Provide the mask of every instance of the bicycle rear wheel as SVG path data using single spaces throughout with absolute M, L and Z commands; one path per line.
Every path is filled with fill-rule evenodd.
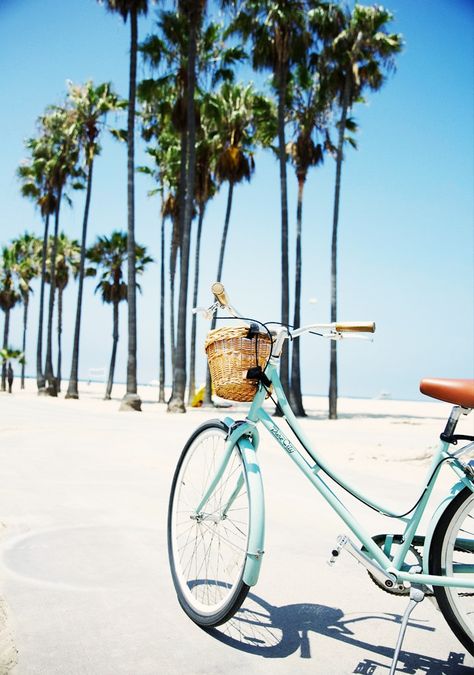
M 234 447 L 218 481 L 206 504 L 197 512 L 198 506 L 208 490 L 222 463 L 226 448 L 227 428 L 222 422 L 213 420 L 204 424 L 195 431 L 188 441 L 178 462 L 171 489 L 168 517 L 168 550 L 172 577 L 180 604 L 191 619 L 199 625 L 206 627 L 217 626 L 231 618 L 241 605 L 250 589 L 243 579 L 248 547 L 250 525 L 249 494 L 246 471 L 238 444 Z
M 431 574 L 436 575 L 463 576 L 472 570 L 471 579 L 474 575 L 474 493 L 466 486 L 451 502 L 442 515 L 435 529 L 429 553 L 429 568 Z M 440 609 L 451 629 L 468 651 L 474 655 L 474 589 L 434 586 L 434 593 Z

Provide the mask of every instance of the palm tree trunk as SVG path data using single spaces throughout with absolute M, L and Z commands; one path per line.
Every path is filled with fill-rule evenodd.
M 178 228 L 178 245 L 176 250 L 178 250 L 181 243 L 182 235 L 184 228 L 186 208 L 187 188 L 186 182 L 187 178 L 188 148 L 188 128 L 186 127 L 181 131 L 180 140 L 180 164 L 179 185 L 177 193 L 178 203 L 178 216 L 177 220 Z
M 8 349 L 9 321 L 10 323 L 10 309 L 6 309 L 5 312 L 4 328 L 3 345 L 3 349 Z M 6 377 L 7 363 L 5 358 L 2 363 L 1 386 L 1 391 L 6 391 Z
M 170 249 L 169 269 L 170 279 L 170 332 L 171 354 L 171 369 L 173 375 L 175 366 L 176 336 L 175 305 L 176 271 L 178 256 L 180 251 L 185 209 L 186 181 L 187 151 L 187 131 L 185 130 L 181 133 L 180 150 L 180 183 L 177 191 L 178 205 L 177 213 L 174 213 L 172 217 L 172 231 Z
M 57 363 L 57 375 L 56 379 L 57 385 L 57 392 L 59 393 L 61 390 L 61 374 L 62 352 L 62 318 L 63 296 L 63 291 L 60 286 L 58 289 L 58 306 L 57 329 L 58 350 Z
M 165 251 L 165 218 L 163 215 L 161 226 L 161 261 L 160 284 L 160 362 L 159 385 L 159 402 L 164 403 L 165 401 L 165 393 L 164 389 L 165 385 L 165 267 L 164 263 Z
M 185 128 L 181 133 L 180 148 L 180 181 L 177 194 L 178 198 L 178 213 L 173 218 L 173 227 L 170 258 L 170 280 L 171 300 L 170 305 L 171 309 L 170 314 L 171 359 L 172 365 L 172 373 L 174 373 L 175 365 L 176 337 L 175 307 L 176 267 L 178 257 L 181 247 L 182 234 L 184 230 L 184 222 L 186 206 L 186 185 L 188 154 L 188 132 Z
M 171 359 L 172 373 L 174 373 L 175 355 L 176 348 L 175 327 L 175 286 L 176 268 L 175 270 L 176 260 L 174 266 L 170 271 L 170 331 L 171 353 Z
M 37 348 L 37 360 L 36 364 L 37 378 L 37 385 L 38 391 L 44 391 L 45 387 L 45 380 L 43 372 L 42 354 L 43 332 L 44 299 L 45 291 L 46 264 L 48 239 L 49 235 L 49 220 L 50 214 L 48 213 L 45 217 L 44 234 L 42 252 L 41 275 L 39 313 L 38 329 Z
M 229 180 L 229 185 L 227 205 L 223 233 L 221 243 L 217 274 L 217 281 L 221 281 L 223 268 L 225 250 L 228 233 L 233 198 L 234 182 Z
M 198 297 L 199 279 L 200 247 L 201 243 L 202 227 L 205 210 L 205 205 L 201 203 L 200 207 L 197 234 L 196 239 L 195 262 L 195 270 L 193 296 L 193 307 L 197 306 Z M 195 394 L 195 383 L 196 339 L 197 318 L 195 313 L 192 317 L 191 340 L 190 363 L 189 394 L 188 392 L 188 405 L 191 405 Z
M 134 141 L 135 119 L 136 87 L 137 43 L 137 10 L 135 6 L 130 10 L 131 37 L 130 48 L 130 68 L 127 138 L 128 142 L 128 185 L 127 189 L 128 217 L 128 290 L 127 298 L 128 302 L 128 346 L 127 385 L 126 394 L 120 406 L 120 410 L 141 410 L 141 401 L 137 391 L 137 327 L 136 304 L 136 272 L 135 268 L 136 258 L 135 252 L 134 193 Z
M 56 287 L 55 282 L 55 273 L 58 237 L 59 225 L 59 217 L 61 198 L 61 189 L 58 195 L 55 217 L 55 222 L 53 242 L 50 265 L 50 292 L 48 313 L 47 346 L 45 366 L 45 379 L 47 383 L 47 393 L 51 396 L 57 396 L 57 385 L 53 370 L 52 357 L 52 341 L 53 323 L 54 303 Z
M 180 171 L 179 184 L 177 192 L 178 204 L 178 210 L 173 219 L 173 226 L 170 256 L 170 328 L 172 376 L 174 380 L 176 345 L 176 322 L 175 318 L 176 284 L 176 267 L 179 254 L 181 250 L 181 242 L 184 229 L 184 222 L 186 206 L 186 187 L 188 156 L 188 130 L 186 128 L 181 131 L 180 148 Z M 173 396 L 172 390 L 170 401 Z
M 301 243 L 302 235 L 302 212 L 303 196 L 305 177 L 298 177 L 297 227 L 296 240 L 295 281 L 295 293 L 294 316 L 293 324 L 295 329 L 299 327 L 301 323 L 301 289 L 302 267 Z M 290 402 L 294 413 L 298 416 L 306 416 L 302 400 L 301 385 L 300 360 L 300 337 L 292 343 L 291 385 L 290 394 Z
M 179 216 L 173 215 L 173 225 L 171 241 L 169 269 L 170 267 L 170 330 L 171 352 L 171 357 L 172 373 L 174 373 L 174 368 L 176 344 L 176 333 L 175 310 L 176 267 L 177 265 L 178 253 L 180 249 L 179 220 Z
M 181 241 L 179 309 L 178 317 L 176 347 L 173 377 L 173 389 L 171 398 L 168 404 L 168 412 L 186 412 L 184 401 L 186 382 L 186 339 L 187 305 L 189 266 L 190 236 L 193 208 L 195 173 L 195 108 L 194 99 L 196 74 L 197 30 L 199 16 L 196 8 L 189 22 L 188 65 L 187 112 L 188 136 L 188 156 L 186 190 L 186 202 L 184 224 Z
M 286 160 L 285 121 L 285 107 L 287 84 L 287 63 L 281 63 L 278 70 L 278 128 L 280 181 L 281 207 L 281 270 L 282 284 L 281 307 L 282 325 L 289 325 L 289 273 L 288 250 L 288 213 Z M 285 392 L 289 394 L 289 362 L 288 349 L 285 343 L 280 360 L 280 379 Z
M 233 199 L 234 182 L 229 180 L 229 186 L 227 203 L 225 219 L 218 264 L 217 276 L 216 281 L 221 281 L 222 277 L 223 265 L 227 238 Z M 204 405 L 212 405 L 212 385 L 209 367 L 207 368 L 206 375 L 206 388 L 204 400 Z M 211 331 L 216 327 L 216 317 L 214 316 L 211 323 Z
M 23 296 L 23 303 L 24 307 L 23 316 L 23 329 L 22 350 L 24 356 L 26 349 L 26 340 L 27 326 L 28 314 L 29 298 L 29 294 L 27 291 Z M 25 365 L 24 360 L 21 366 L 21 389 L 25 389 Z
M 104 400 L 111 400 L 111 395 L 113 384 L 115 365 L 118 341 L 119 337 L 119 332 L 118 328 L 119 324 L 119 304 L 116 300 L 113 303 L 113 345 L 111 359 L 110 363 L 108 380 Z
M 341 116 L 339 126 L 336 171 L 335 189 L 331 251 L 331 322 L 337 321 L 337 241 L 340 195 L 342 163 L 343 161 L 343 147 L 350 93 L 350 77 L 346 74 Z M 337 419 L 337 404 L 338 392 L 337 369 L 337 342 L 332 339 L 330 347 L 330 373 L 329 396 L 329 419 Z
M 76 314 L 71 370 L 68 387 L 65 398 L 79 399 L 78 384 L 78 376 L 79 354 L 82 305 L 84 279 L 85 271 L 87 233 L 91 194 L 93 171 L 93 161 L 90 161 L 88 168 L 87 187 L 82 229 L 82 234 L 80 260 Z

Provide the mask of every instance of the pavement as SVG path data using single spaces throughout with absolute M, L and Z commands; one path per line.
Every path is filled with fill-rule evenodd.
M 205 419 L 229 413 L 192 410 L 186 415 L 170 415 L 145 391 L 143 413 L 118 413 L 118 401 L 99 401 L 95 395 L 83 395 L 79 401 L 53 400 L 28 394 L 0 394 L 0 675 L 130 675 L 305 674 L 388 673 L 406 600 L 381 592 L 349 554 L 343 554 L 333 568 L 326 564 L 338 534 L 347 530 L 267 435 L 260 448 L 266 496 L 267 524 L 265 553 L 260 580 L 236 616 L 223 627 L 205 632 L 191 622 L 178 604 L 169 572 L 166 543 L 167 504 L 173 472 L 181 449 L 192 430 Z M 434 439 L 443 427 L 444 404 L 414 404 L 401 410 L 386 402 L 348 402 L 339 422 L 328 422 L 322 407 L 303 423 L 331 465 L 347 474 L 354 484 L 398 510 L 416 501 Z M 405 640 L 397 673 L 473 674 L 474 660 L 452 634 L 440 613 L 428 599 L 415 609 Z M 353 512 L 362 517 L 371 533 L 393 531 L 393 523 L 351 501 Z M 439 494 L 453 481 L 447 473 Z

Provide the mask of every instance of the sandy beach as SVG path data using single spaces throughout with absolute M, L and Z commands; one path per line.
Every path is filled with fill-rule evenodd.
M 344 555 L 333 569 L 326 565 L 333 543 L 345 527 L 293 467 L 268 434 L 263 434 L 260 452 L 265 486 L 267 515 L 266 552 L 261 577 L 237 618 L 207 634 L 190 622 L 177 603 L 168 569 L 166 546 L 166 512 L 171 479 L 181 448 L 194 428 L 209 417 L 242 416 L 246 407 L 240 404 L 224 410 L 190 409 L 186 415 L 171 415 L 157 401 L 156 387 L 140 387 L 143 413 L 119 413 L 118 406 L 125 387 L 115 386 L 113 401 L 102 401 L 103 385 L 81 383 L 79 401 L 37 397 L 35 382 L 30 379 L 24 392 L 16 381 L 14 394 L 0 393 L 0 674 L 91 675 L 177 673 L 325 673 L 386 673 L 406 601 L 380 592 L 350 556 Z M 352 483 L 399 511 L 414 503 L 451 406 L 442 402 L 340 399 L 338 422 L 327 420 L 327 399 L 314 397 L 304 400 L 309 415 L 301 424 L 329 464 L 346 473 Z M 398 670 L 407 673 L 469 673 L 474 661 L 452 634 L 433 604 L 427 599 L 414 611 Z M 350 500 L 351 507 L 372 533 L 399 531 L 400 526 Z M 442 496 L 454 481 L 452 471 L 445 469 L 434 498 Z M 459 425 L 460 433 L 474 433 L 472 415 Z

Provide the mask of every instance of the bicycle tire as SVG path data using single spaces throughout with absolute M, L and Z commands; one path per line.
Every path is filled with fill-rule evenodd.
M 467 486 L 453 499 L 443 513 L 435 528 L 429 552 L 429 569 L 431 574 L 436 575 L 453 574 L 453 564 L 464 562 L 469 558 L 469 563 L 474 565 L 474 493 Z M 474 656 L 474 590 L 468 589 L 434 586 L 434 593 L 439 607 L 445 619 L 453 632 L 468 651 Z
M 242 579 L 246 563 L 250 528 L 250 511 L 249 490 L 246 470 L 238 443 L 234 448 L 220 480 L 200 514 L 196 513 L 196 509 L 210 484 L 223 455 L 228 429 L 220 420 L 212 420 L 201 425 L 191 436 L 184 447 L 176 468 L 171 489 L 168 513 L 168 552 L 172 578 L 180 605 L 191 619 L 200 626 L 209 628 L 223 624 L 231 618 L 240 607 L 250 588 Z M 235 496 L 240 481 L 242 485 Z

